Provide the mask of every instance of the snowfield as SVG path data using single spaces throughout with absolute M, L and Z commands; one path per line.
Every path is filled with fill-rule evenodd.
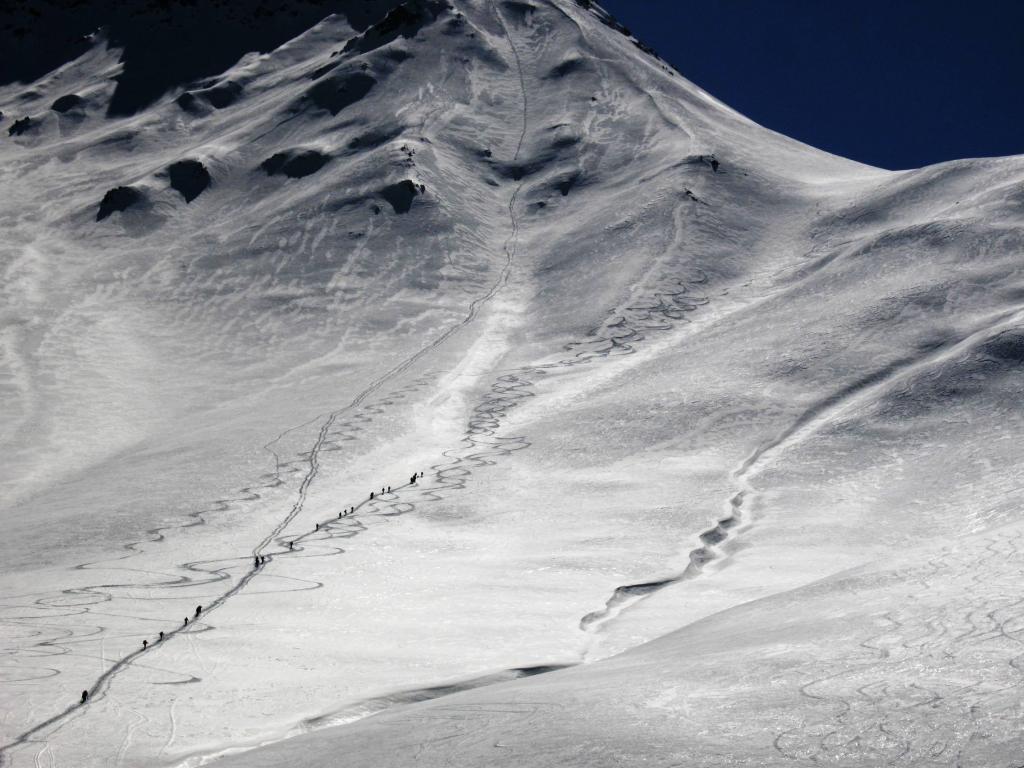
M 0 766 L 766 766 L 1018 766 L 1024 746 L 1024 515 L 1022 511 L 1024 308 L 1024 158 L 966 160 L 889 173 L 825 154 L 756 125 L 673 72 L 592 3 L 581 0 L 385 0 L 336 13 L 274 51 L 247 54 L 218 76 L 179 84 L 129 114 L 107 112 L 131 67 L 99 32 L 86 52 L 33 83 L 0 85 L 0 403 Z

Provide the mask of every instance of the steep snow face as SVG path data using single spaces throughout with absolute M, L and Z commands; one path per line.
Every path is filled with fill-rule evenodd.
M 993 765 L 1013 753 L 1014 703 L 998 692 L 1019 685 L 1019 501 L 1022 160 L 962 161 L 906 173 L 886 173 L 816 151 L 751 123 L 672 71 L 587 1 L 410 0 L 332 16 L 268 54 L 248 54 L 226 72 L 173 90 L 129 117 L 109 117 L 119 54 L 102 44 L 29 86 L 0 88 L 2 217 L 2 482 L 0 756 L 13 765 L 188 765 L 316 730 L 225 763 L 327 765 L 340 752 L 355 764 L 641 765 L 652 759 L 748 765 L 829 759 L 863 766 L 897 759 Z M 913 691 L 933 691 L 942 707 L 921 706 Z M 909 627 L 940 628 L 923 644 Z M 960 564 L 942 571 L 945 545 Z

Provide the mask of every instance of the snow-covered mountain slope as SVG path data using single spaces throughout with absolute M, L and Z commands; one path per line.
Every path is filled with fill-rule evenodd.
M 237 765 L 380 765 L 915 764 L 1012 765 L 1018 754 L 1024 621 L 1019 603 L 1020 365 L 1024 358 L 1021 258 L 1024 175 L 1022 158 L 962 161 L 895 174 L 824 154 L 755 125 L 683 79 L 624 33 L 594 4 L 569 0 L 416 0 L 349 6 L 274 51 L 248 54 L 221 75 L 173 88 L 130 115 L 111 114 L 115 75 L 132 67 L 98 35 L 86 53 L 31 84 L 1 87 L 2 424 L 0 759 L 12 765 L 194 765 L 238 749 Z

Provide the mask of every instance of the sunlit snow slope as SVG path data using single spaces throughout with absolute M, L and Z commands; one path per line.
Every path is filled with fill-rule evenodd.
M 966 160 L 895 174 L 830 156 L 755 125 L 681 77 L 585 0 L 352 0 L 296 38 L 266 53 L 250 52 L 219 75 L 126 93 L 142 76 L 111 35 L 97 31 L 80 56 L 33 82 L 0 86 L 0 442 L 0 763 L 6 766 L 621 766 L 906 765 L 1019 766 L 1024 742 L 1024 515 L 1020 506 L 1024 309 L 1024 159 Z

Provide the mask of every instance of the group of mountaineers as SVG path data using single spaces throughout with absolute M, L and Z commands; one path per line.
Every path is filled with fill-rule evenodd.
M 253 572 L 259 569 L 270 559 L 266 556 L 261 554 L 254 554 Z M 368 500 L 372 501 L 376 498 L 392 491 L 391 486 L 381 487 L 379 494 L 371 491 Z M 351 506 L 338 513 L 337 519 L 341 519 L 356 512 L 357 506 Z M 418 479 L 423 479 L 423 471 L 413 474 L 410 478 L 408 485 L 415 485 Z M 295 542 L 303 538 L 306 534 L 292 538 L 287 542 L 289 551 L 293 551 Z M 85 704 L 90 698 L 90 689 L 82 690 L 80 703 Z M 198 619 L 203 611 L 202 605 L 197 605 L 192 620 Z M 145 652 L 149 647 L 149 639 L 142 639 L 142 649 L 136 653 Z M 159 631 L 157 642 L 163 641 L 166 636 L 164 631 Z M 181 629 L 187 628 L 189 624 L 189 617 L 185 616 Z M 314 532 L 320 531 L 321 523 L 315 524 Z

